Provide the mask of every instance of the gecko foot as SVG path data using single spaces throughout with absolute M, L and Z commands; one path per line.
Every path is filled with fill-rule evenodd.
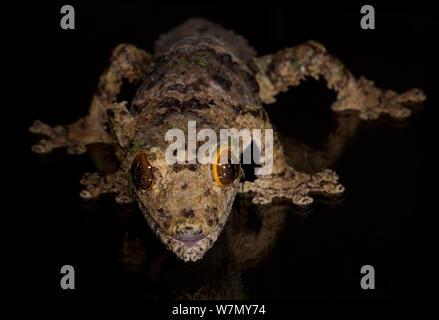
M 59 125 L 55 127 L 52 127 L 38 120 L 37 119 L 29 129 L 29 133 L 40 135 L 44 137 L 36 144 L 32 146 L 32 151 L 39 154 L 51 152 L 54 149 L 63 147 L 67 147 L 67 153 L 72 154 L 80 154 L 85 153 L 87 149 L 85 144 L 77 143 L 73 140 L 69 138 L 69 132 L 70 130 L 68 126 L 63 126 Z M 76 125 L 79 126 L 79 123 Z
M 97 173 L 87 173 L 81 178 L 80 183 L 87 187 L 80 192 L 80 196 L 84 199 L 92 199 L 96 198 L 102 194 L 110 193 L 114 193 L 116 202 L 122 204 L 133 202 L 134 200 L 133 196 L 129 193 L 129 187 L 127 179 L 125 178 L 120 170 L 106 176 L 102 176 Z
M 287 167 L 285 171 L 277 175 L 269 175 L 260 177 L 253 182 L 245 181 L 241 187 L 241 192 L 256 192 L 256 196 L 251 201 L 256 204 L 263 204 L 270 203 L 275 197 L 291 199 L 294 204 L 301 207 L 309 206 L 314 201 L 311 195 L 320 194 L 326 196 L 337 196 L 342 194 L 345 189 L 338 181 L 339 177 L 334 171 L 328 169 L 314 174 L 308 174 L 297 171 L 291 167 Z
M 385 90 L 375 87 L 374 82 L 362 77 L 350 86 L 348 85 L 349 90 L 341 91 L 336 102 L 332 106 L 332 111 L 339 111 L 353 109 L 359 111 L 359 118 L 363 120 L 373 120 L 379 118 L 381 114 L 386 114 L 393 118 L 400 119 L 409 117 L 411 114 L 411 110 L 407 108 L 407 104 L 418 104 L 424 101 L 426 97 L 422 91 L 416 88 L 411 89 L 401 94 L 391 90 Z

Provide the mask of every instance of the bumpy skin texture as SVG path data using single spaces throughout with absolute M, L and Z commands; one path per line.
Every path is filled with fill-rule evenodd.
M 100 78 L 88 115 L 69 126 L 51 127 L 36 120 L 29 131 L 47 137 L 32 148 L 36 153 L 44 153 L 60 147 L 67 147 L 68 153 L 84 153 L 87 145 L 98 142 L 112 144 L 120 165 L 117 171 L 105 177 L 88 173 L 80 182 L 86 186 L 80 195 L 87 200 L 109 192 L 116 194 L 116 201 L 122 203 L 137 201 L 148 223 L 163 243 L 181 259 L 194 261 L 201 258 L 217 239 L 227 220 L 237 192 L 254 192 L 253 204 L 266 204 L 276 197 L 288 198 L 297 206 L 308 206 L 313 202 L 312 193 L 331 197 L 342 194 L 344 190 L 335 173 L 328 169 L 312 174 L 300 172 L 287 164 L 278 136 L 274 133 L 274 157 L 272 174 L 241 183 L 238 179 L 226 187 L 219 187 L 213 178 L 210 164 L 191 164 L 169 165 L 165 159 L 165 150 L 169 143 L 164 140 L 167 129 L 180 128 L 186 133 L 189 119 L 197 122 L 197 129 L 211 128 L 218 132 L 222 128 L 272 129 L 268 116 L 261 104 L 275 102 L 274 95 L 293 85 L 297 85 L 307 76 L 317 78 L 321 75 L 326 79 L 328 87 L 338 92 L 337 100 L 332 107 L 333 111 L 356 110 L 360 119 L 374 119 L 384 114 L 397 118 L 407 117 L 411 112 L 402 105 L 407 102 L 421 102 L 426 98 L 420 90 L 414 89 L 402 94 L 375 88 L 371 82 L 363 78 L 355 79 L 339 60 L 327 53 L 322 45 L 313 41 L 256 59 L 254 51 L 242 37 L 202 19 L 191 19 L 156 41 L 156 56 L 151 55 L 129 44 L 121 44 L 114 49 L 109 66 Z M 131 164 L 139 151 L 145 154 L 152 168 L 153 186 L 146 191 L 135 186 L 130 175 Z M 124 80 L 139 87 L 131 103 L 116 100 Z M 343 131 L 333 137 L 334 149 L 340 150 L 345 140 Z

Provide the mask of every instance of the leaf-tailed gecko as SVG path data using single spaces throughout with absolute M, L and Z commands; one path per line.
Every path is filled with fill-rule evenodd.
M 223 128 L 271 129 L 272 125 L 262 105 L 274 103 L 277 94 L 299 84 L 308 77 L 325 79 L 328 87 L 337 92 L 337 99 L 332 105 L 332 111 L 354 110 L 362 120 L 376 119 L 382 115 L 403 119 L 411 114 L 404 104 L 421 102 L 426 99 L 422 91 L 414 88 L 402 94 L 374 87 L 373 82 L 361 77 L 357 80 L 340 60 L 328 53 L 322 44 L 312 41 L 258 58 L 255 51 L 243 37 L 203 19 L 191 19 L 156 40 L 154 56 L 130 44 L 120 44 L 113 50 L 109 65 L 100 78 L 87 115 L 70 125 L 52 127 L 36 120 L 29 131 L 46 137 L 31 148 L 37 153 L 45 153 L 64 146 L 70 154 L 81 154 L 87 150 L 87 145 L 94 143 L 112 144 L 119 163 L 118 170 L 104 177 L 97 173 L 85 174 L 80 182 L 86 187 L 80 194 L 82 198 L 91 199 L 105 193 L 114 193 L 117 203 L 137 202 L 149 225 L 166 247 L 185 261 L 201 259 L 208 249 L 215 243 L 227 220 L 237 193 L 254 192 L 253 203 L 266 204 L 276 197 L 288 198 L 297 206 L 309 206 L 313 201 L 312 195 L 335 196 L 342 194 L 344 190 L 336 173 L 329 169 L 312 174 L 300 172 L 286 162 L 283 149 L 275 131 L 273 141 L 273 169 L 270 175 L 259 176 L 252 181 L 242 180 L 239 165 L 229 163 L 207 164 L 168 164 L 164 152 L 170 143 L 164 139 L 168 128 L 178 128 L 187 131 L 188 121 L 196 121 L 197 128 L 211 128 L 216 131 Z M 132 101 L 117 101 L 124 81 L 139 87 Z M 341 134 L 332 138 L 335 149 L 341 142 Z

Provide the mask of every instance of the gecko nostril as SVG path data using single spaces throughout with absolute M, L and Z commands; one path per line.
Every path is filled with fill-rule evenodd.
M 192 210 L 194 209 L 187 208 L 182 210 L 181 211 L 180 213 L 183 217 L 188 218 L 193 218 L 195 215 L 194 211 Z
M 190 238 L 197 237 L 203 235 L 203 230 L 201 226 L 199 225 L 186 225 L 184 226 L 180 226 L 175 232 L 175 233 L 177 237 Z

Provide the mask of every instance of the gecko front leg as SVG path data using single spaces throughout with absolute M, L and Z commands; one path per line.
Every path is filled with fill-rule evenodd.
M 79 182 L 86 187 L 81 191 L 80 196 L 85 199 L 91 199 L 96 198 L 103 194 L 114 193 L 116 202 L 123 204 L 132 202 L 135 200 L 133 195 L 130 191 L 129 183 L 123 172 L 120 169 L 115 172 L 106 176 L 102 176 L 97 173 L 86 173 Z
M 243 193 L 248 192 L 252 192 L 256 193 L 255 197 L 251 201 L 256 204 L 264 204 L 272 202 L 273 198 L 286 198 L 291 200 L 295 204 L 302 207 L 310 205 L 313 201 L 312 194 L 319 194 L 330 197 L 341 195 L 344 191 L 344 187 L 338 182 L 338 176 L 334 171 L 327 169 L 313 174 L 309 174 L 298 171 L 287 163 L 282 145 L 276 132 L 273 132 L 272 155 L 266 154 L 266 148 L 265 144 L 261 144 L 261 155 L 263 154 L 265 158 L 272 156 L 272 169 L 270 174 L 260 175 L 253 181 L 245 181 L 240 185 L 239 192 Z M 272 129 L 265 111 L 261 107 L 255 106 L 247 106 L 243 112 L 259 110 L 262 116 L 258 117 L 246 117 L 241 115 L 236 118 L 235 122 L 243 127 L 251 129 Z
M 114 108 L 114 104 L 122 86 L 123 81 L 126 80 L 132 84 L 136 83 L 146 71 L 150 65 L 152 61 L 151 55 L 140 49 L 128 44 L 120 44 L 113 51 L 109 66 L 101 76 L 99 82 L 97 90 L 93 97 L 88 115 L 69 125 L 60 125 L 52 127 L 38 120 L 37 119 L 29 129 L 31 133 L 40 135 L 46 137 L 31 148 L 35 153 L 46 153 L 51 151 L 56 148 L 66 147 L 68 153 L 75 154 L 80 154 L 85 152 L 87 148 L 86 146 L 93 143 L 111 143 L 116 142 L 109 130 L 107 110 Z
M 87 145 L 94 143 L 113 143 L 113 138 L 105 129 L 105 120 L 101 117 L 98 118 L 93 115 L 89 115 L 79 119 L 74 123 L 67 125 L 59 125 L 52 127 L 44 123 L 39 120 L 35 120 L 33 124 L 29 129 L 29 132 L 39 135 L 43 137 L 38 143 L 32 146 L 32 151 L 39 154 L 51 152 L 53 149 L 62 148 L 67 148 L 67 153 L 72 154 L 80 154 L 85 153 L 87 149 Z M 95 95 L 91 104 L 90 110 L 101 110 L 104 108 L 101 100 Z
M 272 202 L 274 197 L 290 199 L 296 206 L 305 207 L 309 205 L 314 201 L 311 195 L 320 194 L 326 196 L 340 196 L 344 191 L 344 187 L 338 181 L 338 175 L 333 171 L 329 169 L 324 170 L 315 174 L 309 174 L 298 171 L 288 165 L 282 173 L 262 176 L 252 182 L 248 181 L 244 181 L 241 186 L 241 192 L 252 192 L 256 193 L 255 197 L 251 201 L 256 204 L 264 204 Z
M 289 86 L 296 86 L 307 77 L 318 79 L 323 76 L 329 88 L 338 92 L 337 99 L 332 106 L 332 111 L 355 110 L 359 112 L 359 117 L 364 120 L 377 118 L 384 113 L 394 118 L 406 118 L 412 113 L 405 105 L 409 103 L 422 103 L 426 98 L 422 91 L 418 89 L 412 89 L 402 94 L 398 94 L 394 91 L 376 88 L 373 82 L 362 77 L 356 79 L 340 60 L 328 53 L 323 45 L 314 41 L 308 41 L 301 45 L 279 51 L 278 53 L 255 58 L 248 65 L 255 71 L 255 75 L 260 87 L 260 99 L 266 103 L 272 103 L 276 101 L 274 96 L 280 92 L 287 91 Z

